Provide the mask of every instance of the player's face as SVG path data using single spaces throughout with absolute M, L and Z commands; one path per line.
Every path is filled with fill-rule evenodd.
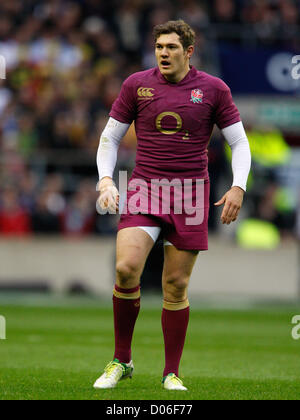
M 183 79 L 189 70 L 189 60 L 193 52 L 193 46 L 188 47 L 188 49 L 184 50 L 177 33 L 173 33 L 169 34 L 162 34 L 157 40 L 155 46 L 155 52 L 158 65 L 160 71 L 164 77 L 168 80 L 172 82 L 178 82 Z

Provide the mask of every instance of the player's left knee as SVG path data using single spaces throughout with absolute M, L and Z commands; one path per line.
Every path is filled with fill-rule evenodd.
M 165 275 L 164 282 L 167 286 L 171 286 L 175 287 L 179 289 L 183 289 L 186 288 L 189 282 L 189 277 L 179 272 L 177 273 L 172 273 L 166 276 Z
M 188 287 L 189 281 L 189 277 L 182 275 L 178 274 L 174 274 L 167 276 L 164 280 L 164 290 L 165 294 L 171 295 L 174 299 L 180 299 L 187 294 L 186 293 Z

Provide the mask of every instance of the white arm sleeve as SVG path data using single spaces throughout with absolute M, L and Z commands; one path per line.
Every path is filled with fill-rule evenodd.
M 112 178 L 116 163 L 117 159 L 117 154 L 120 142 L 126 133 L 130 125 L 131 124 L 122 123 L 110 117 L 106 126 L 103 131 L 101 135 L 98 149 L 97 154 L 97 165 L 99 176 L 99 180 L 106 176 Z
M 232 151 L 232 160 L 233 182 L 232 186 L 237 186 L 241 188 L 246 192 L 246 187 L 247 181 L 251 166 L 251 156 L 249 144 L 246 133 L 243 126 L 242 122 L 238 122 L 221 130 L 224 136 Z

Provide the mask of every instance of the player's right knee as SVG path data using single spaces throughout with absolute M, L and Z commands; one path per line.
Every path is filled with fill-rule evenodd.
M 140 270 L 137 266 L 129 262 L 118 262 L 116 266 L 117 282 L 117 284 L 121 287 L 134 287 L 138 285 L 139 283 Z

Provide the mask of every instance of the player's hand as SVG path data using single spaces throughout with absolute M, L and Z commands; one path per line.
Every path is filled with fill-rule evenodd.
M 239 187 L 234 186 L 217 202 L 216 201 L 215 206 L 220 206 L 224 204 L 224 206 L 221 217 L 222 224 L 228 224 L 228 225 L 232 222 L 236 221 L 242 205 L 244 194 L 244 190 Z
M 119 209 L 119 193 L 112 179 L 107 177 L 101 180 L 99 184 L 97 189 L 99 190 L 100 194 L 99 193 L 98 203 L 102 210 L 107 210 L 111 212 L 112 213 L 116 213 Z

